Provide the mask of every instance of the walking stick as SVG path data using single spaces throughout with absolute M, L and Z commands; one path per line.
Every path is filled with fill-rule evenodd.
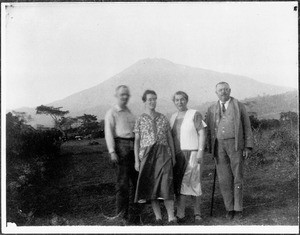
M 212 216 L 213 209 L 214 197 L 215 188 L 216 176 L 217 172 L 216 171 L 216 165 L 214 171 L 214 176 L 213 185 L 212 192 L 211 205 L 210 216 Z

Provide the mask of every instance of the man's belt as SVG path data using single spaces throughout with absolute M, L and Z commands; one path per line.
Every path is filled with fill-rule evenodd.
M 230 138 L 222 139 L 216 139 L 220 141 L 232 140 L 236 138 L 234 137 Z
M 134 138 L 128 138 L 118 137 L 113 138 L 116 140 L 129 141 L 133 141 L 136 139 Z

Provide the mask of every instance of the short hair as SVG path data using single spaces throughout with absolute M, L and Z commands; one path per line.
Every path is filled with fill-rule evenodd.
M 116 93 L 120 90 L 118 89 L 125 88 L 123 89 L 128 89 L 129 92 L 129 87 L 125 85 L 120 85 L 116 87 L 115 92 Z
M 152 94 L 156 96 L 157 96 L 156 92 L 152 90 L 147 90 L 143 93 L 142 100 L 144 103 L 147 99 L 147 95 L 149 94 Z
M 187 102 L 188 102 L 189 97 L 188 97 L 187 93 L 186 93 L 182 91 L 179 91 L 175 92 L 175 93 L 172 98 L 173 102 L 175 102 L 175 96 L 178 95 L 182 95 Z
M 218 83 L 217 83 L 215 87 L 217 88 L 218 85 L 228 85 L 229 89 L 230 87 L 230 86 L 227 82 L 223 81 L 222 81 Z

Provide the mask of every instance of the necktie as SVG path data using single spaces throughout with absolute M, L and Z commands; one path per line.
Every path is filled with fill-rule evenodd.
M 220 103 L 222 104 L 222 113 L 225 113 L 226 111 L 226 109 L 224 103 Z

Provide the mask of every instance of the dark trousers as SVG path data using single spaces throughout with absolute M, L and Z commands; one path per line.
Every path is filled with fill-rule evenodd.
M 115 150 L 118 157 L 118 164 L 116 164 L 116 174 L 117 178 L 116 189 L 116 196 L 117 214 L 120 214 L 123 218 L 128 219 L 129 215 L 129 206 L 131 203 L 131 209 L 133 210 L 130 214 L 134 215 L 138 215 L 139 209 L 138 205 L 133 203 L 137 180 L 138 178 L 138 172 L 134 168 L 134 154 L 133 145 L 134 141 L 132 140 L 119 139 L 115 139 Z M 131 182 L 131 187 L 129 186 Z
M 226 140 L 216 140 L 216 151 L 217 155 L 215 156 L 217 172 L 221 194 L 222 194 L 226 210 L 229 211 L 235 210 L 236 211 L 243 211 L 243 159 L 242 150 L 235 151 L 235 139 L 228 139 Z

